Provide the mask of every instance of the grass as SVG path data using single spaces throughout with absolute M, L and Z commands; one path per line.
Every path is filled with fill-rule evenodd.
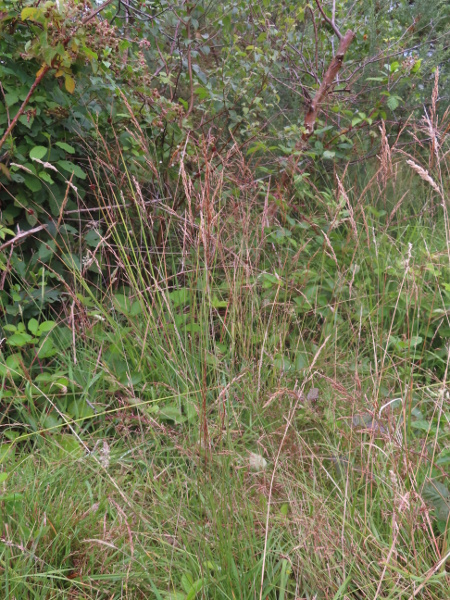
M 31 344 L 9 349 L 15 358 L 3 361 L 0 523 L 0 587 L 4 598 L 178 599 L 385 599 L 446 599 L 448 587 L 449 492 L 446 483 L 450 439 L 448 398 L 449 226 L 444 185 L 448 156 L 442 156 L 434 188 L 421 171 L 402 160 L 381 164 L 378 178 L 349 172 L 337 188 L 280 201 L 270 187 L 246 186 L 241 176 L 245 165 L 234 162 L 195 185 L 180 168 L 187 201 L 183 218 L 162 207 L 157 215 L 148 212 L 142 190 L 132 176 L 119 194 L 111 181 L 102 220 L 94 226 L 100 242 L 74 272 L 58 322 L 46 335 L 56 350 L 40 359 Z M 153 239 L 151 220 L 157 217 L 166 226 L 164 240 Z M 380 175 L 396 171 L 396 179 L 383 183 Z M 98 278 L 98 270 L 109 272 L 107 283 Z

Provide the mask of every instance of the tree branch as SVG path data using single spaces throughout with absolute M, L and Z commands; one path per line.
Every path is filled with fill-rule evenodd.
M 305 116 L 304 123 L 305 131 L 301 137 L 305 142 L 312 135 L 321 103 L 329 92 L 334 83 L 335 78 L 341 68 L 345 54 L 354 38 L 355 34 L 349 29 L 343 37 L 341 37 L 339 47 L 328 68 L 308 110 Z
M 9 240 L 0 246 L 0 251 L 2 251 L 7 247 L 18 242 L 24 238 L 28 236 L 36 233 L 42 230 L 47 228 L 47 224 L 44 224 L 27 231 L 19 233 L 13 238 Z
M 321 12 L 322 16 L 326 22 L 330 25 L 335 33 L 339 39 L 340 40 L 341 40 L 343 36 L 338 28 L 335 23 L 335 5 L 333 5 L 333 18 L 331 19 L 327 16 L 322 7 L 319 1 L 320 0 L 316 0 L 316 3 L 320 12 Z
M 32 95 L 44 77 L 51 68 L 50 66 L 46 65 L 40 72 L 31 86 L 25 99 L 24 100 L 17 113 L 10 123 L 0 141 L 0 150 L 8 137 L 11 133 L 17 123 L 19 119 L 23 114 L 30 100 Z

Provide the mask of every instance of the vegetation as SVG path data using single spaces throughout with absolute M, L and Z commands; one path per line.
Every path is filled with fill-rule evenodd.
M 287 0 L 157 1 L 0 0 L 0 295 L 1 331 L 0 380 L 0 589 L 5 599 L 290 599 L 445 600 L 449 587 L 450 493 L 448 479 L 450 456 L 449 362 L 450 308 L 449 133 L 449 3 L 373 0 L 300 2 Z

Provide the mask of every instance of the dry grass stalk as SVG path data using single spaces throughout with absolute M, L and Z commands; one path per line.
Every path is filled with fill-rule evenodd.
M 351 225 L 355 241 L 358 239 L 358 232 L 356 223 L 354 217 L 354 212 L 349 198 L 345 190 L 341 181 L 336 174 L 336 178 L 338 185 L 338 189 L 340 194 L 344 199 L 346 203 L 349 213 L 349 218 Z
M 406 160 L 407 164 L 415 171 L 417 172 L 421 179 L 429 183 L 432 187 L 440 196 L 443 200 L 443 194 L 441 190 L 437 184 L 430 175 L 428 171 L 416 163 L 412 160 Z
M 381 164 L 379 173 L 381 182 L 384 188 L 386 187 L 388 181 L 392 174 L 392 160 L 391 151 L 386 132 L 385 123 L 383 120 L 380 128 L 381 136 L 381 151 L 378 157 Z

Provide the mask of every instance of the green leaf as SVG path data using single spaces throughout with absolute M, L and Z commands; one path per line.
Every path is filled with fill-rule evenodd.
M 37 177 L 32 175 L 28 174 L 24 175 L 24 182 L 26 187 L 31 191 L 35 193 L 39 192 L 42 188 L 42 184 L 41 183 Z
M 411 423 L 411 427 L 428 432 L 432 424 L 424 420 L 417 420 L 419 421 L 414 421 Z
M 27 7 L 23 9 L 21 13 L 21 17 L 22 21 L 30 20 L 34 21 L 35 20 L 42 14 L 40 9 L 36 7 Z
M 37 352 L 37 356 L 41 359 L 44 358 L 48 358 L 56 355 L 58 351 L 54 346 L 52 341 L 51 338 L 45 338 L 43 342 L 41 344 Z
M 44 181 L 50 184 L 54 184 L 55 183 L 51 176 L 45 171 L 41 171 L 39 174 L 39 177 Z
M 423 489 L 423 497 L 434 509 L 436 518 L 441 521 L 446 521 L 448 518 L 450 510 L 450 492 L 447 486 L 439 482 L 428 482 Z
M 199 592 L 201 591 L 203 587 L 204 579 L 202 578 L 194 582 L 190 590 L 187 594 L 186 596 L 186 600 L 194 600 Z
M 57 324 L 53 321 L 43 321 L 39 326 L 39 335 L 43 335 L 41 334 L 44 333 L 51 331 L 56 325 Z
M 175 405 L 168 405 L 161 409 L 159 415 L 162 420 L 167 420 L 172 421 L 177 424 L 182 424 L 188 419 L 182 415 L 179 406 Z
M 33 341 L 33 337 L 28 334 L 24 333 L 14 333 L 7 341 L 8 345 L 12 346 L 21 347 Z
M 32 333 L 35 337 L 39 326 L 38 321 L 34 318 L 32 318 L 28 323 L 28 328 L 31 333 Z
M 13 92 L 9 92 L 4 96 L 6 104 L 10 107 L 19 102 L 19 95 Z
M 77 165 L 69 161 L 65 160 L 59 160 L 56 164 L 58 165 L 64 170 L 74 174 L 77 177 L 83 180 L 86 179 L 86 175 L 82 169 Z
M 423 340 L 424 339 L 420 336 L 413 336 L 412 338 L 411 336 L 410 345 L 413 349 L 414 348 L 421 344 Z
M 59 142 L 59 141 L 55 143 L 56 144 L 54 145 L 59 147 L 68 153 L 73 154 L 75 153 L 75 149 L 70 145 L 64 142 Z
M 390 96 L 387 101 L 387 104 L 389 108 L 393 111 L 399 106 L 399 101 L 397 97 L 395 96 Z
M 12 493 L 8 494 L 0 495 L 0 501 L 3 502 L 15 502 L 22 499 L 23 498 L 23 494 L 19 493 Z
M 36 159 L 41 160 L 47 155 L 48 151 L 48 149 L 42 146 L 35 146 L 30 150 L 29 155 L 31 159 Z

